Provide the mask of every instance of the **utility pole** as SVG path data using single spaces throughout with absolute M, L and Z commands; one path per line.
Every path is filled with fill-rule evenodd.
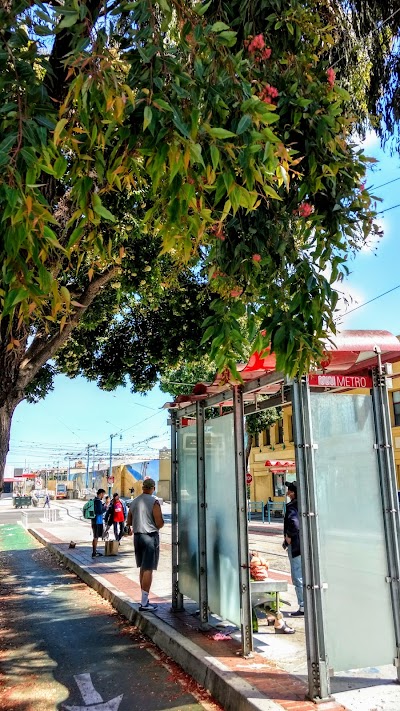
M 95 444 L 93 445 L 92 446 L 93 450 L 92 467 L 92 488 L 93 488 L 95 477 L 95 458 L 96 450 L 98 446 L 99 445 Z
M 90 447 L 91 445 L 88 444 L 87 447 L 87 454 L 86 473 L 86 489 L 90 488 L 89 487 L 89 465 Z
M 111 496 L 112 488 L 113 484 L 112 479 L 112 464 L 113 450 L 112 452 L 113 439 L 118 436 L 118 432 L 110 435 L 110 444 L 109 463 L 108 484 L 108 496 L 112 497 Z M 121 441 L 122 439 L 122 434 L 119 435 L 120 439 Z

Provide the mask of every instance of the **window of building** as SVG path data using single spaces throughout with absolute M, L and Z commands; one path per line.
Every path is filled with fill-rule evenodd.
M 400 391 L 395 391 L 397 392 L 393 392 L 392 396 L 393 400 L 394 418 L 394 426 L 400 426 Z
M 289 415 L 288 418 L 288 437 L 290 442 L 293 442 L 293 419 L 292 415 Z
M 263 442 L 264 446 L 270 446 L 271 444 L 271 436 L 270 429 L 269 427 L 264 430 L 263 433 Z
M 283 423 L 283 419 L 280 419 L 277 424 L 277 444 L 283 444 L 284 442 L 284 434 Z

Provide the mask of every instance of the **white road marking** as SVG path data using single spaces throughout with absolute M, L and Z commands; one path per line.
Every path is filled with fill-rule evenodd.
M 73 676 L 80 691 L 85 705 L 83 706 L 70 706 L 64 705 L 65 711 L 86 711 L 88 708 L 91 711 L 118 711 L 123 695 L 118 696 L 111 700 L 104 702 L 100 694 L 95 689 L 92 682 L 90 674 L 87 673 Z

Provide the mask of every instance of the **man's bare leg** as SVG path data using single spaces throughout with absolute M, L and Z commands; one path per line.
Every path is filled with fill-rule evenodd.
M 152 582 L 153 572 L 152 570 L 146 570 L 140 569 L 140 575 L 141 597 L 141 605 L 144 606 L 148 605 L 149 594 Z

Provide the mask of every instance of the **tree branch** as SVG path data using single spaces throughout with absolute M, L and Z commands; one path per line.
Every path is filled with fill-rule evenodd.
M 23 390 L 26 386 L 36 375 L 42 366 L 50 359 L 54 356 L 59 349 L 68 339 L 73 331 L 78 325 L 87 310 L 103 287 L 107 285 L 112 278 L 119 272 L 120 267 L 114 266 L 99 275 L 98 278 L 92 281 L 83 292 L 79 301 L 81 305 L 66 324 L 63 330 L 52 336 L 46 341 L 38 346 L 34 341 L 29 348 L 21 366 L 16 388 Z

